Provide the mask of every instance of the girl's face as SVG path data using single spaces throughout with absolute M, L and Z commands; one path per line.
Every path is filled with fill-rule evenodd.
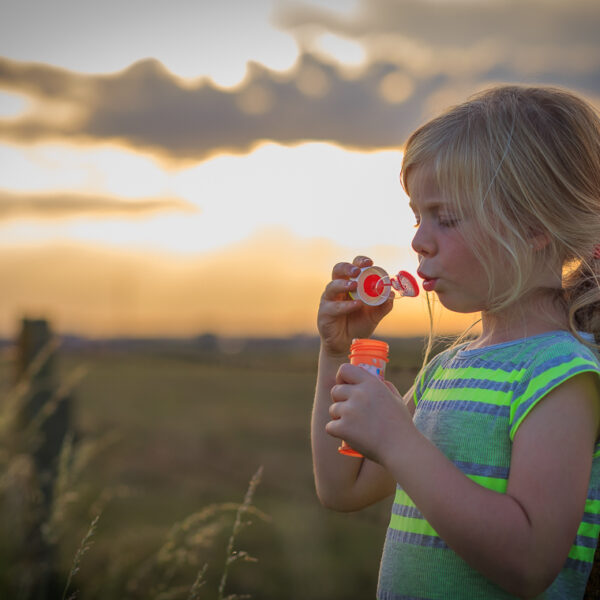
M 449 201 L 438 187 L 431 169 L 426 164 L 410 169 L 407 179 L 407 186 L 410 191 L 410 206 L 415 215 L 417 231 L 412 241 L 412 247 L 419 256 L 419 276 L 424 279 L 423 290 L 436 292 L 441 303 L 450 310 L 462 313 L 485 311 L 489 304 L 489 288 L 485 271 L 481 263 L 473 252 L 468 241 L 470 222 L 460 222 Z

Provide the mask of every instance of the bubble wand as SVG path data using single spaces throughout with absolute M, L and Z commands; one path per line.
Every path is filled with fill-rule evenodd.
M 406 296 L 411 297 L 416 297 L 419 293 L 419 288 L 415 277 L 406 271 L 399 271 L 396 277 L 391 278 L 385 270 L 376 266 L 370 266 L 362 269 L 356 278 L 351 279 L 357 282 L 357 290 L 349 293 L 352 299 L 358 299 L 370 306 L 377 306 L 382 304 L 389 298 L 395 299 Z

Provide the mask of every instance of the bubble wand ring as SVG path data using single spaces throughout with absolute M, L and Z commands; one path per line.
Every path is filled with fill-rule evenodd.
M 390 298 L 395 299 L 401 297 L 416 297 L 419 293 L 419 288 L 415 277 L 406 271 L 399 271 L 396 277 L 390 278 L 387 272 L 382 268 L 375 266 L 370 266 L 362 269 L 356 278 L 350 279 L 357 282 L 357 290 L 349 293 L 352 299 L 358 299 L 370 306 L 379 306 L 385 302 Z

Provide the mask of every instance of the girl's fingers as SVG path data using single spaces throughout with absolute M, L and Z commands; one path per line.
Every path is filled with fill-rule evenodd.
M 343 384 L 338 384 L 333 386 L 330 393 L 333 404 L 330 408 L 330 415 L 334 404 L 344 401 L 349 398 L 350 390 L 350 386 Z
M 326 299 L 331 300 L 335 300 L 339 299 L 340 295 L 356 290 L 357 282 L 344 279 L 336 279 L 328 283 L 325 289 L 323 296 Z
M 341 279 L 347 279 L 358 276 L 360 272 L 360 269 L 373 265 L 373 261 L 369 258 L 364 256 L 356 256 L 352 263 L 344 262 L 337 263 L 333 268 L 332 273 L 332 280 Z
M 359 300 L 344 300 L 340 301 L 326 301 L 322 302 L 318 313 L 323 317 L 337 317 L 349 314 L 361 308 L 362 302 Z
M 339 419 L 334 419 L 333 420 L 327 423 L 325 427 L 325 429 L 326 433 L 333 437 L 341 438 L 341 434 L 337 431 Z
M 373 265 L 373 261 L 368 257 L 362 256 L 358 255 L 360 256 L 355 257 L 352 264 L 356 267 L 363 268 L 368 267 Z
M 338 412 L 338 407 L 339 403 L 334 402 L 330 405 L 329 410 L 329 414 L 331 419 L 336 420 L 340 418 L 340 416 Z
M 346 400 L 348 400 L 350 393 L 349 386 L 345 385 L 337 385 L 332 388 L 331 393 L 332 402 L 329 408 L 329 414 L 332 420 L 339 420 L 343 415 L 346 405 Z
M 332 273 L 332 280 L 341 279 L 348 279 L 352 277 L 356 277 L 360 273 L 360 269 L 358 266 L 351 264 L 347 262 L 337 263 L 333 268 Z

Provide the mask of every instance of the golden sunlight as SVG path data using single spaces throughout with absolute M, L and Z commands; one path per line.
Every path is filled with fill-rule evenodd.
M 14 191 L 0 196 L 6 207 L 0 214 L 1 239 L 0 276 L 6 284 L 0 303 L 0 331 L 6 333 L 15 319 L 24 314 L 49 316 L 60 330 L 96 336 L 123 335 L 195 335 L 209 330 L 222 335 L 263 335 L 316 334 L 315 319 L 319 298 L 335 263 L 364 253 L 389 272 L 416 271 L 417 260 L 410 247 L 413 218 L 398 180 L 401 157 L 400 151 L 354 152 L 326 143 L 306 143 L 291 148 L 266 142 L 247 155 L 220 155 L 192 167 L 170 171 L 152 160 L 114 146 L 92 149 L 40 145 L 26 150 L 10 146 L 1 149 L 3 163 L 10 166 L 4 183 Z M 428 328 L 427 312 L 422 300 L 400 299 L 380 331 L 387 336 L 420 335 Z M 27 201 L 28 213 L 10 214 L 14 194 Z M 441 324 L 447 330 L 461 330 L 470 318 Z
M 4 334 L 11 331 L 17 319 L 23 315 L 49 317 L 60 331 L 103 337 L 117 335 L 164 336 L 191 336 L 210 331 L 225 336 L 316 334 L 316 313 L 321 293 L 330 277 L 332 265 L 341 260 L 351 259 L 343 249 L 325 240 L 299 240 L 284 230 L 270 230 L 223 250 L 186 258 L 179 255 L 118 251 L 78 244 L 34 245 L 4 249 L 0 257 L 0 278 L 9 282 L 0 298 L 0 331 Z M 416 299 L 399 299 L 379 330 L 379 335 L 400 336 L 423 335 L 428 327 L 427 312 L 423 293 Z M 443 331 L 459 331 L 472 322 L 472 317 L 463 315 L 459 320 L 445 316 L 440 324 Z
M 113 146 L 98 149 L 45 145 L 25 150 L 14 146 L 0 147 L 0 159 L 6 168 L 4 187 L 24 194 L 59 190 L 65 193 L 95 194 L 136 200 L 151 197 L 175 198 L 199 210 L 195 213 L 165 212 L 132 222 L 77 214 L 53 227 L 42 225 L 31 216 L 29 220 L 2 224 L 1 245 L 66 239 L 124 248 L 186 253 L 205 252 L 244 240 L 263 227 L 285 227 L 301 238 L 325 238 L 343 246 L 360 248 L 377 245 L 387 245 L 407 250 L 412 234 L 413 216 L 397 179 L 402 157 L 400 151 L 358 152 L 325 143 L 307 143 L 292 147 L 265 142 L 248 155 L 221 155 L 188 168 L 168 170 L 147 157 Z
M 366 59 L 366 52 L 362 45 L 348 38 L 329 33 L 325 33 L 317 37 L 315 48 L 316 52 L 327 58 L 332 58 L 342 65 L 353 67 L 357 67 L 363 65 Z

